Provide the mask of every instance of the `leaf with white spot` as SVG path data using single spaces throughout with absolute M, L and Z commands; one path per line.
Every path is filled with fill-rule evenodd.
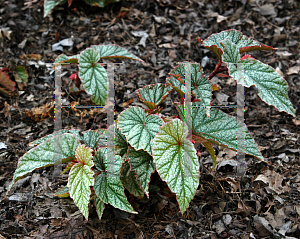
M 144 197 L 144 192 L 141 186 L 140 180 L 137 179 L 137 175 L 136 171 L 131 170 L 130 165 L 128 162 L 124 162 L 121 168 L 121 176 L 120 178 L 123 185 L 129 192 L 130 193 L 137 197 L 142 198 Z
M 79 145 L 76 151 L 75 156 L 78 162 L 78 163 L 73 166 L 70 171 L 69 175 L 68 184 L 70 196 L 74 201 L 74 202 L 83 214 L 87 220 L 88 218 L 88 205 L 90 198 L 91 193 L 90 186 L 94 186 L 94 173 L 91 168 L 94 164 L 92 160 L 92 150 L 84 145 Z
M 126 156 L 126 159 L 128 159 L 131 166 L 131 170 L 135 170 L 137 174 L 137 178 L 140 180 L 141 184 L 142 187 L 147 196 L 149 196 L 148 187 L 149 189 L 150 178 L 152 173 L 154 173 L 155 169 L 155 165 L 153 162 L 153 158 L 146 151 L 142 150 L 136 151 L 135 149 L 131 148 Z
M 111 44 L 109 45 L 94 45 L 90 47 L 94 49 L 100 54 L 100 57 L 105 59 L 108 58 L 122 58 L 135 60 L 142 61 L 140 58 L 134 55 L 125 49 L 121 47 L 116 45 Z
M 241 62 L 238 62 L 244 64 L 244 79 L 241 83 L 238 77 L 237 66 L 234 64 L 227 64 L 229 75 L 236 79 L 238 84 L 241 84 L 247 87 L 254 85 L 258 90 L 258 96 L 265 102 L 269 105 L 273 105 L 275 107 L 280 111 L 284 111 L 291 115 L 295 116 L 295 110 L 292 104 L 289 99 L 288 94 L 288 85 L 284 78 L 282 78 L 280 74 L 276 72 L 274 68 L 259 61 L 251 58 L 250 58 L 239 61 Z
M 68 56 L 64 54 L 59 55 L 55 60 L 55 63 L 68 63 L 77 64 L 80 56 L 78 53 L 78 55 Z
M 83 51 L 80 55 L 79 62 L 79 78 L 81 79 L 84 88 L 86 92 L 92 95 L 92 100 L 98 105 L 105 105 L 107 97 L 107 84 L 108 86 L 107 78 L 107 74 L 103 66 L 97 62 L 100 60 L 100 55 L 95 49 L 91 48 L 87 48 L 87 49 Z
M 246 126 L 237 120 L 233 117 L 228 115 L 220 110 L 216 108 L 212 108 L 210 117 L 207 116 L 201 105 L 192 107 L 192 127 L 193 135 L 197 135 L 209 141 L 209 142 L 227 147 L 242 153 L 244 153 L 255 156 L 261 160 L 264 160 L 254 140 L 250 134 Z M 237 134 L 237 132 L 244 132 L 244 134 Z M 243 141 L 243 144 L 238 144 L 239 141 Z
M 199 182 L 199 164 L 195 149 L 192 143 L 186 139 L 188 132 L 184 122 L 178 119 L 175 119 L 161 127 L 159 132 L 154 139 L 153 154 L 153 158 L 156 165 L 156 168 L 162 180 L 166 181 L 171 191 L 175 193 L 181 212 L 184 213 L 188 207 L 196 192 Z
M 101 219 L 101 218 L 103 214 L 104 208 L 105 210 L 105 205 L 104 203 L 99 197 L 95 196 L 95 204 L 96 210 L 100 221 Z
M 235 63 L 239 62 L 241 57 L 239 52 L 239 48 L 234 43 L 227 39 L 224 40 L 220 42 L 221 44 L 224 48 L 222 57 L 222 61 L 226 63 Z
M 145 111 L 141 108 L 137 107 L 130 107 L 121 113 L 118 118 L 118 127 L 125 136 L 127 140 L 131 145 L 133 147 L 137 150 L 142 149 L 146 151 L 151 155 L 152 146 L 153 142 L 152 141 L 155 136 L 159 131 L 159 127 L 163 125 L 163 120 L 157 115 L 146 115 Z
M 199 42 L 203 44 L 202 45 L 210 50 L 215 53 L 218 57 L 220 60 L 222 57 L 223 51 L 223 47 L 221 44 L 222 41 L 226 39 L 230 40 L 232 43 L 236 44 L 237 48 L 238 48 L 240 53 L 252 51 L 257 50 L 275 50 L 273 47 L 265 45 L 251 38 L 244 35 L 239 31 L 231 29 L 232 30 L 226 30 L 216 34 L 213 34 L 207 38 L 208 39 L 202 40 L 200 38 Z
M 115 155 L 114 162 L 114 167 L 115 175 L 108 174 L 106 170 L 108 166 L 107 163 L 107 153 L 106 149 L 100 148 L 96 153 L 94 158 L 96 167 L 103 171 L 98 175 L 96 176 L 95 180 L 94 189 L 97 196 L 105 203 L 110 204 L 115 207 L 128 212 L 136 213 L 128 202 L 126 196 L 124 192 L 124 188 L 121 182 L 120 177 L 120 170 L 122 163 L 122 159 L 119 155 Z
M 191 65 L 191 89 L 193 94 L 196 99 L 200 100 L 202 104 L 205 108 L 207 114 L 209 117 L 210 112 L 212 93 L 212 88 L 211 83 L 208 78 L 204 76 L 202 67 L 201 67 L 199 63 L 190 63 Z M 185 68 L 186 62 L 182 62 L 184 63 L 181 63 L 177 66 L 170 72 L 171 78 L 167 79 L 167 80 L 172 86 L 179 94 L 181 98 L 184 98 L 184 94 L 185 90 L 184 91 L 185 77 Z M 176 78 L 177 82 L 173 79 Z
M 184 84 L 183 84 L 178 80 L 174 77 L 168 77 L 166 80 L 167 84 L 168 84 L 178 93 L 181 98 L 184 98 L 185 96 L 185 88 Z
M 36 147 L 30 150 L 22 156 L 19 160 L 17 168 L 14 174 L 13 180 L 8 190 L 9 191 L 13 185 L 13 184 L 17 182 L 20 178 L 36 169 L 42 168 L 69 161 L 75 156 L 75 151 L 80 143 L 77 137 L 74 135 L 66 133 L 62 135 L 56 136 L 48 140 L 43 142 Z
M 68 1 L 66 0 L 45 0 L 44 3 L 44 17 L 46 17 L 51 11 L 55 6 L 62 4 Z
M 171 87 L 168 85 L 157 83 L 159 84 L 154 84 L 148 85 L 138 90 L 138 94 L 140 99 L 144 104 L 148 106 L 148 108 L 152 110 L 158 106 L 170 93 L 172 91 L 172 87 Z

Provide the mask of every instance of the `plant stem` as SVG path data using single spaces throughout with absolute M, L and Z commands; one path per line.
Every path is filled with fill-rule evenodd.
M 214 71 L 210 74 L 208 78 L 209 80 L 211 79 L 217 74 L 224 71 L 228 71 L 228 68 L 227 67 L 221 68 L 220 69 L 222 62 L 220 61 L 216 66 Z

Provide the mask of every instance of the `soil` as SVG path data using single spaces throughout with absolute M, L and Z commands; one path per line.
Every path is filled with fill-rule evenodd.
M 300 1 L 286 0 L 275 1 L 251 0 L 230 1 L 206 0 L 148 0 L 122 1 L 103 8 L 92 7 L 79 0 L 74 0 L 70 8 L 67 4 L 57 6 L 50 16 L 43 18 L 43 1 L 31 0 L 0 1 L 0 69 L 24 65 L 29 75 L 28 85 L 18 86 L 12 95 L 0 93 L 0 238 L 200 238 L 300 238 L 300 115 L 300 57 Z M 85 219 L 70 198 L 59 199 L 52 194 L 67 184 L 67 176 L 53 176 L 53 167 L 39 169 L 19 180 L 5 199 L 5 195 L 20 157 L 30 149 L 27 143 L 54 132 L 54 71 L 51 65 L 59 54 L 74 55 L 92 45 L 113 43 L 121 46 L 143 59 L 143 64 L 128 60 L 114 62 L 123 64 L 115 65 L 115 116 L 130 105 L 141 105 L 135 90 L 151 83 L 164 82 L 170 71 L 178 62 L 189 61 L 201 63 L 207 76 L 212 72 L 217 61 L 215 55 L 200 45 L 196 39 L 204 39 L 214 33 L 233 28 L 267 45 L 277 48 L 277 51 L 250 52 L 252 56 L 271 66 L 285 78 L 289 85 L 289 97 L 296 111 L 296 118 L 267 105 L 258 97 L 256 87 L 245 88 L 245 122 L 265 158 L 265 163 L 246 155 L 246 171 L 244 177 L 236 177 L 236 166 L 230 160 L 236 157 L 230 151 L 216 146 L 219 166 L 213 171 L 211 158 L 204 148 L 199 145 L 201 168 L 201 176 L 198 190 L 187 211 L 181 215 L 175 197 L 169 192 L 165 183 L 160 180 L 157 174 L 152 175 L 151 183 L 155 188 L 148 198 L 139 199 L 128 195 L 129 200 L 139 214 L 130 214 L 106 205 L 102 220 L 98 219 L 94 206 L 90 205 L 89 221 Z M 62 112 L 62 125 L 64 129 L 79 128 L 83 130 L 106 128 L 106 117 L 104 112 L 96 108 L 79 108 L 63 107 Z M 236 82 L 229 78 L 214 77 L 213 82 L 220 89 L 213 92 L 214 105 L 224 103 L 222 110 L 235 116 L 235 109 L 224 106 L 235 104 Z M 76 66 L 63 66 L 62 71 L 62 99 L 64 105 L 93 105 L 89 95 L 84 93 L 76 94 L 71 89 L 74 83 L 68 77 L 77 71 Z M 165 115 L 177 114 L 174 108 L 174 99 L 169 97 L 163 105 Z M 53 44 L 69 38 L 72 44 L 53 51 Z

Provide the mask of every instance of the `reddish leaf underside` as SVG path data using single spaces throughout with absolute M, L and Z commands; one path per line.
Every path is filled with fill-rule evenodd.
M 11 91 L 14 91 L 15 90 L 15 86 L 17 84 L 11 80 L 10 79 L 8 75 L 9 74 L 4 73 L 6 72 L 0 71 L 0 84 L 3 85 L 3 86 Z

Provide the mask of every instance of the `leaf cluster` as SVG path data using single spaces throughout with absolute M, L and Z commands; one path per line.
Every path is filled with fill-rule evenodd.
M 149 196 L 149 185 L 151 176 L 156 170 L 161 179 L 165 181 L 171 191 L 175 194 L 181 213 L 185 212 L 194 196 L 199 183 L 199 162 L 194 143 L 200 143 L 207 149 L 213 160 L 213 168 L 216 164 L 216 155 L 213 145 L 218 145 L 264 160 L 255 142 L 246 126 L 235 118 L 226 114 L 219 109 L 211 106 L 212 92 L 215 88 L 211 83 L 211 78 L 216 75 L 232 77 L 245 87 L 255 86 L 258 90 L 259 97 L 268 104 L 274 106 L 279 110 L 295 116 L 295 111 L 288 97 L 288 86 L 285 80 L 271 67 L 244 53 L 255 50 L 274 50 L 274 48 L 262 44 L 250 38 L 235 30 L 228 30 L 211 36 L 204 40 L 199 40 L 202 45 L 216 54 L 219 60 L 214 71 L 206 77 L 200 64 L 188 62 L 179 63 L 170 73 L 164 84 L 160 83 L 148 85 L 138 90 L 138 96 L 147 109 L 135 106 L 127 108 L 118 117 L 117 121 L 107 129 L 89 130 L 82 133 L 77 130 L 63 130 L 35 141 L 30 144 L 33 148 L 20 158 L 10 189 L 20 178 L 36 169 L 62 163 L 68 163 L 63 173 L 70 172 L 67 187 L 54 195 L 63 197 L 70 196 L 86 218 L 88 218 L 88 205 L 92 198 L 100 219 L 106 203 L 128 212 L 136 213 L 127 200 L 124 189 L 137 197 Z M 99 105 L 107 104 L 107 73 L 100 59 L 109 58 L 122 58 L 141 61 L 140 59 L 123 48 L 115 45 L 95 45 L 74 56 L 61 55 L 55 60 L 56 64 L 71 63 L 79 63 L 79 71 L 75 77 L 83 87 L 86 92 L 92 95 L 92 100 Z M 180 101 L 175 105 L 179 114 L 168 118 L 161 114 L 162 109 L 160 105 L 172 91 L 177 92 Z M 241 66 L 243 71 L 243 77 L 240 77 Z M 241 136 L 236 132 L 244 132 Z

